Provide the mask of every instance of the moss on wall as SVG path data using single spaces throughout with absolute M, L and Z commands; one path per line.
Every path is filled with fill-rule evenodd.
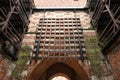
M 20 50 L 20 52 L 19 59 L 15 62 L 16 66 L 12 73 L 12 76 L 18 80 L 20 80 L 21 74 L 25 67 L 27 62 L 28 61 L 30 56 L 30 52 L 31 50 L 29 46 L 22 46 Z
M 101 65 L 100 52 L 101 54 L 100 49 L 97 43 L 98 43 L 98 40 L 96 36 L 91 36 L 93 37 L 87 37 L 85 38 L 85 42 L 87 50 L 88 55 L 92 65 L 94 72 L 95 75 L 99 77 L 101 76 Z

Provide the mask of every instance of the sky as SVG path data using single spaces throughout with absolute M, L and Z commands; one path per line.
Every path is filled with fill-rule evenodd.
M 51 80 L 67 80 L 69 79 L 65 79 L 67 78 L 60 76 L 56 76 L 58 77 L 55 77 Z

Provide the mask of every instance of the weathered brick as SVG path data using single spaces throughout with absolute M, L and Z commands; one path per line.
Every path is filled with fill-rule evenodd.
M 115 80 L 119 80 L 120 78 L 120 44 L 118 45 L 112 50 L 110 54 L 108 54 L 109 60 L 112 67 L 112 73 L 114 77 Z

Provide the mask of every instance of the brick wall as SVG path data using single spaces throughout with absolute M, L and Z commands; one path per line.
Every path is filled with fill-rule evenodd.
M 36 28 L 38 27 L 40 18 L 43 18 L 44 14 L 44 12 L 40 11 L 42 12 L 35 12 L 31 15 L 30 20 L 29 29 L 28 30 L 28 34 L 26 34 L 24 40 L 23 41 L 23 45 L 28 45 L 33 49 L 34 48 L 36 35 L 34 32 L 36 32 Z M 55 18 L 69 18 L 73 17 L 74 19 L 75 15 L 73 11 L 46 11 L 45 13 L 45 17 L 48 18 L 52 18 L 50 17 Z M 86 13 L 88 12 L 80 11 L 76 11 L 76 17 L 80 18 L 81 26 L 85 29 L 87 29 L 91 27 L 90 22 L 90 18 L 89 14 Z M 90 34 L 94 35 L 95 33 L 95 31 L 91 30 L 93 31 L 84 31 L 85 33 L 84 34 L 88 35 L 88 34 L 92 35 Z M 32 33 L 34 34 L 29 34 L 29 32 Z
M 45 17 L 48 18 L 74 18 L 75 16 L 74 12 L 72 11 L 48 11 L 45 13 Z M 30 23 L 29 26 L 28 33 L 31 32 L 29 33 L 33 32 L 34 33 L 35 32 L 37 27 L 38 27 L 40 18 L 43 18 L 44 14 L 43 12 L 35 12 L 31 15 L 30 19 Z M 86 12 L 82 11 L 77 11 L 76 13 L 76 17 L 80 18 L 81 22 L 80 20 L 81 24 L 81 26 L 86 29 L 89 29 L 87 28 L 91 27 L 90 22 L 90 17 Z M 35 43 L 36 34 L 26 34 L 24 40 L 23 41 L 23 45 L 29 45 L 33 50 Z M 95 34 L 95 31 L 84 31 L 86 35 L 90 34 L 88 33 Z M 87 72 L 89 73 L 89 68 L 87 67 L 89 65 L 87 65 L 85 66 L 84 66 Z M 32 64 L 30 65 L 34 64 L 34 62 L 32 59 Z M 31 58 L 33 55 L 31 51 L 31 53 Z M 31 70 L 31 66 L 29 66 L 30 68 Z
M 13 67 L 12 69 L 10 64 L 12 64 L 12 62 L 6 58 L 1 55 L 0 56 L 0 80 L 7 80 L 7 76 L 8 78 L 11 73 L 11 70 L 13 70 Z M 43 12 L 35 12 L 35 13 L 31 15 L 30 20 L 29 28 L 28 33 L 31 32 L 29 33 L 34 32 L 32 33 L 36 32 L 36 29 L 38 25 L 40 17 L 41 18 L 43 18 L 44 14 L 43 16 Z M 46 18 L 50 18 L 52 17 L 54 18 L 59 17 L 57 18 L 62 17 L 66 18 L 70 17 L 74 17 L 74 13 L 70 11 L 57 11 L 53 12 L 51 11 L 49 12 L 50 11 L 46 12 Z M 90 22 L 90 18 L 88 14 L 86 12 L 82 11 L 77 11 L 76 14 L 77 17 L 80 17 L 81 22 L 81 26 L 86 29 L 89 29 L 87 28 L 91 27 Z M 26 34 L 24 39 L 23 41 L 23 45 L 28 45 L 33 49 L 35 43 L 35 39 L 36 35 L 34 34 Z M 91 30 L 92 31 L 82 31 L 84 32 L 84 36 L 86 35 L 90 36 L 88 35 L 95 35 L 95 31 Z M 32 53 L 31 51 L 31 55 L 32 57 Z
M 4 79 L 7 72 L 8 65 L 7 64 L 7 60 L 4 59 L 2 55 L 0 55 L 0 80 Z
M 33 50 L 36 34 L 35 36 L 36 29 L 38 25 L 40 17 L 43 17 L 43 13 L 41 12 L 37 13 L 37 12 L 33 14 L 32 14 L 30 18 L 30 22 L 28 32 L 29 33 L 29 32 L 33 34 L 27 34 L 26 34 L 23 41 L 23 45 L 29 45 Z
M 120 44 L 118 45 L 112 50 L 110 54 L 108 54 L 108 58 L 110 63 L 112 67 L 112 73 L 114 77 L 115 80 L 120 80 Z
M 84 37 L 91 37 L 96 36 L 96 34 L 95 30 L 83 30 L 83 33 Z
M 0 53 L 0 80 L 13 80 L 9 78 L 11 78 L 11 73 L 12 71 L 15 67 L 15 65 L 9 60 L 2 55 Z

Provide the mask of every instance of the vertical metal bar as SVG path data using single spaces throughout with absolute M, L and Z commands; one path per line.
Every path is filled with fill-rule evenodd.
M 64 37 L 64 49 L 63 50 L 65 51 L 63 51 L 65 59 L 66 62 L 66 55 L 67 57 L 66 52 L 67 52 L 66 49 L 67 46 L 65 36 L 66 36 L 65 33 L 65 29 L 66 25 L 65 27 L 65 21 L 63 17 L 63 26 L 64 30 L 63 28 L 64 33 L 63 31 L 64 35 L 63 33 Z
M 50 48 L 51 49 L 50 47 L 52 46 L 50 46 L 51 42 L 51 31 L 52 27 L 51 26 L 53 25 L 49 25 L 48 28 L 50 29 L 50 33 L 49 31 L 50 35 L 48 35 L 49 37 L 49 44 L 48 48 L 49 48 L 48 52 L 48 56 L 47 58 L 49 61 L 49 59 L 51 52 Z M 52 24 L 52 21 L 49 23 Z M 46 27 L 47 29 L 47 26 Z
M 46 39 L 47 31 L 47 25 L 49 24 L 45 24 L 47 19 L 47 18 L 44 17 L 44 23 L 43 21 L 44 25 L 44 28 L 46 25 L 46 28 L 42 31 L 46 31 L 43 33 L 45 33 L 44 36 L 44 42 L 42 55 L 42 60 L 44 60 L 45 54 L 47 51 L 46 50 L 48 49 L 45 48 L 46 44 L 46 41 L 47 37 Z
M 73 18 L 71 24 L 72 22 L 72 25 L 73 29 L 72 27 L 73 33 L 73 37 L 72 35 L 74 42 L 74 51 L 72 51 L 76 53 L 72 54 L 75 55 L 75 59 L 77 60 L 77 54 L 76 44 L 75 40 L 76 42 L 75 35 L 75 31 L 77 30 L 75 30 L 77 26 L 75 25 L 77 24 L 73 23 L 74 20 L 76 22 L 77 21 L 76 18 L 77 17 Z M 74 12 L 74 14 L 75 14 L 75 13 Z M 75 52 L 75 51 L 76 51 L 76 52 Z
M 42 34 L 42 30 L 43 32 L 42 27 L 44 23 L 45 13 L 45 11 L 44 11 L 42 24 L 41 27 L 41 32 L 40 33 L 41 35 L 39 35 L 38 40 L 37 46 L 36 49 L 35 61 L 37 62 L 39 53 L 40 47 L 40 39 Z M 39 31 L 38 28 L 37 31 Z M 43 59 L 42 58 L 42 60 L 43 60 Z
M 60 36 L 61 38 L 60 31 L 61 26 L 62 27 L 60 23 L 60 17 L 58 21 L 59 27 L 58 25 L 59 29 L 59 35 L 58 33 L 59 37 L 58 39 L 60 40 L 58 40 L 59 42 L 58 41 L 59 46 L 58 50 L 59 56 L 59 62 L 61 58 L 61 47 L 60 49 L 61 45 L 61 43 Z
M 83 61 L 84 57 L 83 57 L 82 44 L 81 45 L 80 34 L 79 34 L 80 33 L 78 29 L 78 24 L 77 23 L 78 39 L 79 39 L 80 59 Z M 76 10 L 74 10 L 74 15 L 76 19 Z M 81 30 L 81 31 L 83 31 Z M 82 34 L 82 32 L 81 33 Z M 81 28 L 82 29 L 82 28 Z
M 75 28 L 77 29 L 78 37 L 78 41 L 80 41 L 79 36 L 78 24 L 77 21 L 76 10 L 74 10 L 75 23 Z M 76 61 L 78 58 L 78 54 L 76 49 Z M 79 44 L 80 46 L 80 43 Z
M 73 60 L 71 59 L 72 52 L 71 52 L 71 44 L 70 41 L 72 40 L 70 38 L 71 35 L 70 35 L 70 26 L 69 26 L 69 21 L 68 20 L 69 20 L 69 18 L 66 19 L 66 21 L 67 23 L 66 23 L 67 24 L 66 27 L 68 27 L 68 33 L 69 33 L 68 40 L 70 42 L 68 44 L 69 44 L 69 54 L 68 55 L 69 55 L 70 60 Z M 66 32 L 66 31 L 65 31 Z M 69 54 L 70 54 L 70 55 Z
M 53 32 L 54 32 L 54 48 L 53 53 L 54 51 L 53 55 L 54 53 L 53 57 L 54 55 L 54 60 L 55 60 L 56 48 L 56 27 L 57 23 L 56 24 L 57 21 L 55 17 L 55 23 L 54 28 L 55 26 L 54 30 L 55 29 Z

